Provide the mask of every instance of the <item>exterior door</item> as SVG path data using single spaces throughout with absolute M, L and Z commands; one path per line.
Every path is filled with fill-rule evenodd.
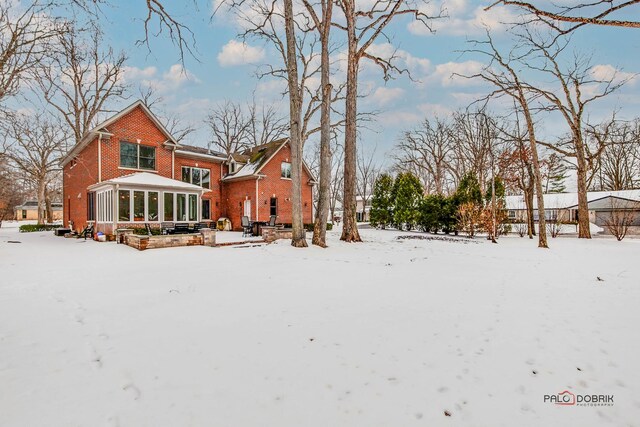
M 244 201 L 244 216 L 247 216 L 250 220 L 251 218 L 251 200 L 248 199 Z

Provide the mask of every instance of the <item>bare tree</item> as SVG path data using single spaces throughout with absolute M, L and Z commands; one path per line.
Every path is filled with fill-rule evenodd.
M 50 6 L 50 2 L 34 1 L 23 10 L 19 10 L 18 3 L 3 1 L 0 5 L 0 106 L 6 97 L 14 95 L 18 90 L 21 81 L 27 76 L 28 72 L 39 64 L 49 49 L 50 42 L 63 28 L 54 20 L 46 19 L 43 13 Z
M 265 106 L 263 103 L 259 108 L 255 101 L 248 105 L 249 113 L 249 128 L 247 132 L 247 141 L 250 146 L 256 146 L 265 144 L 285 137 L 288 131 L 288 124 L 286 120 L 273 105 Z
M 111 48 L 103 49 L 102 33 L 98 27 L 94 26 L 86 30 L 77 29 L 70 23 L 68 31 L 59 33 L 48 57 L 40 66 L 32 70 L 32 76 L 36 84 L 36 88 L 42 95 L 45 101 L 58 112 L 72 131 L 73 140 L 77 144 L 96 123 L 100 113 L 111 111 L 106 106 L 112 100 L 125 97 L 126 86 L 123 82 L 123 67 L 127 56 L 123 52 L 116 54 Z
M 59 179 L 59 172 L 58 163 L 63 154 L 63 147 L 68 135 L 62 125 L 42 115 L 31 116 L 15 115 L 4 125 L 4 131 L 8 137 L 7 146 L 4 154 L 29 181 L 37 191 L 38 209 L 38 223 L 44 223 L 52 220 L 50 215 L 47 219 L 46 211 L 48 191 L 53 182 Z
M 321 81 L 319 90 L 321 94 L 320 141 L 318 200 L 312 240 L 312 244 L 322 247 L 326 247 L 326 232 L 330 200 L 331 162 L 331 117 L 332 87 L 330 79 L 331 74 L 330 53 L 330 31 L 332 26 L 333 0 L 320 0 L 321 15 L 317 14 L 314 6 L 307 0 L 302 1 L 313 22 L 315 29 L 319 33 L 321 48 L 320 67 Z
M 453 165 L 452 170 L 456 183 L 466 174 L 472 173 L 478 178 L 483 194 L 489 177 L 487 175 L 491 168 L 491 155 L 493 145 L 497 143 L 497 127 L 495 119 L 488 114 L 482 107 L 476 111 L 466 110 L 456 112 L 453 117 L 452 133 Z
M 606 145 L 598 144 L 593 151 L 585 139 L 584 125 L 586 109 L 591 103 L 612 93 L 626 83 L 627 79 L 616 80 L 615 74 L 607 79 L 598 79 L 592 74 L 589 59 L 574 55 L 569 66 L 565 70 L 560 64 L 560 59 L 569 41 L 554 39 L 551 43 L 547 40 L 542 40 L 527 29 L 522 39 L 532 50 L 526 67 L 540 73 L 547 78 L 551 78 L 557 84 L 556 88 L 526 84 L 527 90 L 536 94 L 547 104 L 542 107 L 560 113 L 570 130 L 570 138 L 560 140 L 554 143 L 538 142 L 568 158 L 574 159 L 577 174 L 579 238 L 591 238 L 589 223 L 587 200 L 587 174 L 593 167 L 593 163 L 600 155 Z
M 452 190 L 452 174 L 455 173 L 451 162 L 453 153 L 453 133 L 450 124 L 439 118 L 433 120 L 425 119 L 417 129 L 405 132 L 396 144 L 395 155 L 396 166 L 403 170 L 412 172 L 422 180 L 426 192 L 444 195 Z
M 18 175 L 15 169 L 10 163 L 9 158 L 4 154 L 0 152 L 0 227 L 3 220 L 13 219 L 15 212 L 15 207 L 24 201 L 26 194 L 26 190 L 22 184 L 22 180 L 18 179 Z
M 334 160 L 332 166 L 330 185 L 329 207 L 330 213 L 330 219 L 333 225 L 336 216 L 336 209 L 339 203 L 343 203 L 343 181 L 344 177 L 343 172 L 343 159 L 344 159 L 342 146 L 336 144 L 332 156 Z
M 522 126 L 520 122 L 520 114 L 515 104 L 515 121 L 513 129 L 501 128 L 501 134 L 505 141 L 507 147 L 498 158 L 498 166 L 500 173 L 504 180 L 507 191 L 523 194 L 527 219 L 526 228 L 526 232 L 531 240 L 536 235 L 533 204 L 535 192 L 535 177 L 530 145 L 529 144 L 527 132 L 522 130 Z
M 151 87 L 139 87 L 139 94 L 140 98 L 149 109 L 154 110 L 154 113 L 163 124 L 167 130 L 174 138 L 177 142 L 181 142 L 196 130 L 195 126 L 191 123 L 184 120 L 178 113 L 167 113 L 164 98 L 160 96 L 156 96 L 155 90 Z
M 603 191 L 608 189 L 613 191 L 640 188 L 640 140 L 637 132 L 638 124 L 634 123 L 604 123 L 597 125 L 587 125 L 586 132 L 593 145 L 604 145 L 601 155 L 595 160 L 588 185 L 590 189 Z
M 409 3 L 402 0 L 381 0 L 371 3 L 367 3 L 368 9 L 358 9 L 355 0 L 338 0 L 337 5 L 341 10 L 344 17 L 344 24 L 333 24 L 346 32 L 347 42 L 347 59 L 345 119 L 344 199 L 343 203 L 344 215 L 344 224 L 341 240 L 349 242 L 360 242 L 361 240 L 357 227 L 356 216 L 356 190 L 357 174 L 356 169 L 357 124 L 358 72 L 360 65 L 360 61 L 364 58 L 372 61 L 382 69 L 385 79 L 390 78 L 391 73 L 396 72 L 400 73 L 405 72 L 393 64 L 393 57 L 385 58 L 372 52 L 371 46 L 380 36 L 385 37 L 384 32 L 388 25 L 398 16 L 407 15 L 423 23 L 428 29 L 430 20 L 435 18 L 424 13 L 413 3 Z
M 620 19 L 613 19 L 609 17 L 625 8 L 626 16 L 632 16 L 633 11 L 637 11 L 640 0 L 594 0 L 576 4 L 566 5 L 559 3 L 548 3 L 551 8 L 544 8 L 529 1 L 499 0 L 484 9 L 489 10 L 497 5 L 514 6 L 533 16 L 528 20 L 542 22 L 562 34 L 566 34 L 586 25 L 608 26 L 634 28 L 640 28 L 640 21 Z M 567 24 L 563 28 L 562 23 Z
M 223 103 L 216 106 L 210 111 L 205 120 L 205 122 L 209 127 L 212 137 L 212 144 L 228 156 L 234 153 L 242 151 L 250 147 L 250 142 L 249 135 L 252 128 L 252 119 L 244 113 L 241 105 L 228 100 Z
M 357 173 L 358 177 L 357 182 L 357 192 L 362 201 L 362 218 L 365 218 L 367 202 L 371 199 L 374 185 L 377 178 L 380 173 L 380 166 L 375 161 L 375 156 L 376 150 L 374 148 L 369 155 L 364 155 L 363 150 L 359 150 L 357 165 Z
M 479 73 L 469 77 L 482 79 L 497 88 L 486 98 L 505 96 L 510 97 L 524 116 L 529 142 L 529 148 L 531 156 L 539 217 L 538 248 L 548 248 L 546 231 L 544 202 L 540 169 L 534 119 L 530 106 L 531 94 L 535 93 L 532 87 L 522 81 L 520 75 L 512 63 L 522 58 L 527 61 L 526 57 L 513 51 L 506 57 L 502 55 L 493 42 L 491 35 L 487 30 L 487 40 L 473 42 L 477 48 L 471 51 L 481 54 L 489 58 L 489 64 Z
M 605 215 L 604 224 L 607 230 L 611 234 L 619 241 L 623 240 L 626 236 L 630 227 L 636 222 L 636 215 L 640 207 L 640 203 L 631 200 L 616 198 L 612 197 L 608 211 Z

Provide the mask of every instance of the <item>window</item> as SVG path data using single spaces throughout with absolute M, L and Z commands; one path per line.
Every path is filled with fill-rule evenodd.
M 202 203 L 202 219 L 210 219 L 210 200 L 204 200 L 203 198 Z
M 27 217 L 27 210 L 22 210 L 22 219 L 26 219 Z
M 189 194 L 189 221 L 197 221 L 198 217 L 197 216 L 198 212 L 197 211 L 198 206 L 197 201 L 198 197 L 194 194 Z
M 287 162 L 282 162 L 281 165 L 281 177 L 290 179 L 291 177 L 291 163 Z
M 130 221 L 130 190 L 119 190 L 119 208 L 118 221 Z
M 210 170 L 206 169 L 201 169 L 201 187 L 209 189 L 210 187 Z
M 187 220 L 186 215 L 186 195 L 184 194 L 177 194 L 176 197 L 177 212 L 176 219 L 178 221 L 185 221 Z
M 145 195 L 144 191 L 134 191 L 133 203 L 134 205 L 134 221 L 144 221 L 145 217 Z
M 206 169 L 193 167 L 183 166 L 182 169 L 182 181 L 196 185 L 201 186 L 204 188 L 210 188 L 210 170 Z
M 508 218 L 513 219 L 517 218 L 516 217 L 516 213 L 515 210 L 509 210 L 508 213 Z
M 276 215 L 277 217 L 277 198 L 273 197 L 270 200 L 270 214 L 271 216 Z
M 164 193 L 164 221 L 173 221 L 174 219 L 174 193 Z
M 96 212 L 95 208 L 96 202 L 96 197 L 95 192 L 88 192 L 87 195 L 87 220 L 91 221 L 95 221 L 96 219 Z
M 158 221 L 158 192 L 148 192 L 147 207 L 147 215 L 148 221 Z
M 184 182 L 191 183 L 191 167 L 182 167 L 182 181 Z
M 120 143 L 120 166 L 126 168 L 140 169 L 155 170 L 155 147 L 151 147 L 122 141 Z

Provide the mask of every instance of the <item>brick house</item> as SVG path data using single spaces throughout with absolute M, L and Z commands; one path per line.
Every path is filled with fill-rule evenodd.
M 94 128 L 60 161 L 63 172 L 63 222 L 79 231 L 90 222 L 94 222 L 97 230 L 111 235 L 116 228 L 150 225 L 159 226 L 160 222 L 197 222 L 229 218 L 234 229 L 241 229 L 240 217 L 246 215 L 253 221 L 268 221 L 271 214 L 276 216 L 279 223 L 291 223 L 291 155 L 287 138 L 275 141 L 229 156 L 199 147 L 178 143 L 142 101 L 137 101 Z M 305 164 L 303 172 L 303 222 L 312 223 L 312 192 L 315 181 Z

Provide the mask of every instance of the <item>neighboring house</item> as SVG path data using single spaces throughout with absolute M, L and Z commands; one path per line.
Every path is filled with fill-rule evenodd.
M 234 229 L 241 229 L 240 217 L 246 215 L 253 221 L 268 221 L 271 215 L 276 215 L 278 223 L 291 223 L 291 157 L 288 139 L 281 139 L 229 157 L 206 149 L 178 143 L 142 101 L 138 101 L 92 129 L 62 160 L 64 223 L 72 222 L 73 229 L 80 230 L 90 222 L 95 222 L 97 230 L 111 235 L 116 228 L 142 226 L 146 223 L 156 227 L 162 222 L 196 222 L 229 218 Z M 315 180 L 305 165 L 302 191 L 304 223 L 312 223 L 312 190 Z
M 357 222 L 369 222 L 370 218 L 370 212 L 372 204 L 372 195 L 368 196 L 365 205 L 364 198 L 365 197 L 359 196 L 356 197 L 356 218 Z
M 604 229 L 604 233 L 608 233 L 607 225 L 615 217 L 625 216 L 631 223 L 628 234 L 640 234 L 640 190 L 622 190 L 620 191 L 608 191 L 588 192 L 587 197 L 590 222 Z M 544 194 L 545 219 L 553 222 L 576 223 L 578 218 L 578 197 L 577 193 Z M 506 196 L 506 203 L 509 219 L 518 222 L 526 222 L 526 207 L 523 196 Z M 538 221 L 537 203 L 534 197 L 534 220 Z
M 37 200 L 29 200 L 18 206 L 14 207 L 15 215 L 15 220 L 19 221 L 23 221 L 30 220 L 28 221 L 38 220 L 38 204 Z M 53 221 L 57 221 L 62 220 L 63 214 L 62 203 L 58 202 L 52 202 L 52 213 Z

